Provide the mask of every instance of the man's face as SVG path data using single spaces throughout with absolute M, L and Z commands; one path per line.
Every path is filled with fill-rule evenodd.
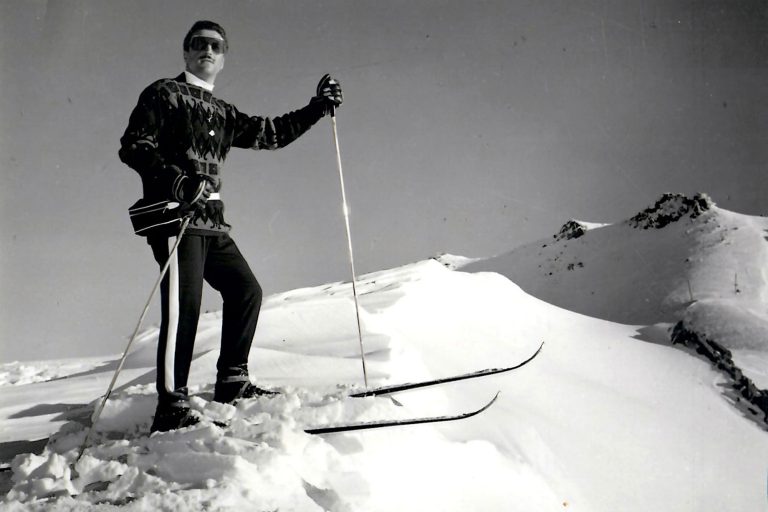
M 188 51 L 184 51 L 184 59 L 186 63 L 186 69 L 199 78 L 212 84 L 224 65 L 226 44 L 221 35 L 217 31 L 205 29 L 195 32 L 191 37 Z

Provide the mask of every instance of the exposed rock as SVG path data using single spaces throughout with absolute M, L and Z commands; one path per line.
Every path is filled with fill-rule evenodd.
M 556 235 L 553 235 L 555 240 L 572 239 L 578 238 L 582 236 L 587 232 L 588 228 L 587 226 L 573 219 L 571 219 L 564 224 Z
M 632 227 L 646 229 L 660 229 L 687 216 L 694 220 L 715 205 L 711 198 L 707 194 L 699 193 L 690 198 L 682 194 L 670 193 L 665 193 L 653 206 L 644 210 L 631 218 L 627 221 Z
M 749 409 L 757 416 L 759 410 L 763 414 L 762 423 L 768 424 L 768 391 L 759 389 L 736 365 L 733 361 L 731 352 L 720 344 L 697 333 L 685 326 L 684 321 L 679 321 L 672 330 L 672 345 L 681 344 L 695 351 L 710 361 L 719 370 L 729 377 L 736 403 L 742 399 L 753 406 Z

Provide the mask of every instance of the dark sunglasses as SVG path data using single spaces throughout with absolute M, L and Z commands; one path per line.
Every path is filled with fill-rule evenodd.
M 226 42 L 219 39 L 201 36 L 193 36 L 189 43 L 190 50 L 197 51 L 203 51 L 210 45 L 212 51 L 217 54 L 221 54 L 226 52 L 227 48 Z

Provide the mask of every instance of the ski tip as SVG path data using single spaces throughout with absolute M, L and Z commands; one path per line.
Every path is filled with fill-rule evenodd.
M 492 406 L 496 401 L 500 395 L 501 391 L 497 391 L 495 395 L 492 399 L 479 409 L 478 409 L 472 413 L 467 415 L 466 417 L 469 417 L 474 416 L 483 412 Z
M 524 366 L 529 363 L 537 357 L 542 350 L 544 345 L 544 341 L 542 341 L 537 349 L 532 355 L 522 362 L 517 365 L 513 366 L 508 369 L 511 370 L 517 369 Z
M 542 341 L 541 342 L 539 346 L 533 354 L 526 360 L 521 364 L 525 364 L 529 362 L 539 355 L 539 354 L 542 350 L 545 343 L 546 342 Z

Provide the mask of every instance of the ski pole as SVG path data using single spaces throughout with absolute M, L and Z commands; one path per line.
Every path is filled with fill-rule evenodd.
M 331 107 L 331 121 L 335 146 L 338 171 L 339 175 L 342 199 L 343 213 L 344 214 L 350 266 L 352 277 L 352 289 L 353 293 L 361 358 L 365 387 L 368 388 L 368 381 L 363 342 L 358 297 L 356 287 L 356 275 L 354 262 L 353 249 L 349 217 L 349 209 L 347 203 L 343 174 L 335 113 L 335 107 Z
M 188 215 L 183 222 L 177 239 L 170 252 L 167 260 L 161 270 L 160 274 L 155 283 L 134 330 L 116 368 L 111 381 L 104 396 L 99 404 L 95 409 L 91 419 L 91 424 L 88 429 L 86 436 L 79 450 L 75 463 L 80 460 L 91 438 L 94 428 L 113 389 L 119 374 L 127 357 L 130 348 L 137 336 L 152 300 L 156 292 L 169 268 L 171 260 L 177 250 L 181 240 L 191 220 L 192 216 Z

